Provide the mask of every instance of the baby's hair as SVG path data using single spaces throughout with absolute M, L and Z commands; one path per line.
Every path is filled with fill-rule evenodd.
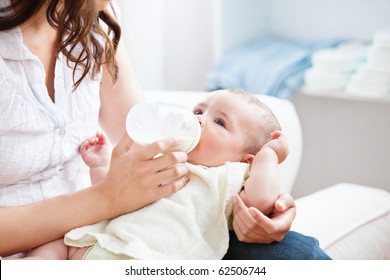
M 234 94 L 241 96 L 247 100 L 249 104 L 253 104 L 259 108 L 259 114 L 254 117 L 253 127 L 248 127 L 247 131 L 249 137 L 249 141 L 246 152 L 248 152 L 255 155 L 261 149 L 263 145 L 267 143 L 272 133 L 276 131 L 281 129 L 279 122 L 269 107 L 262 102 L 255 96 L 251 93 L 245 90 L 241 89 L 227 89 L 228 92 Z

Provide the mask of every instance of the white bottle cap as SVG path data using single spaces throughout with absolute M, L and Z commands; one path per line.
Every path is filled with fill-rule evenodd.
M 197 117 L 186 107 L 178 104 L 162 103 L 143 102 L 134 105 L 127 115 L 126 124 L 126 129 L 129 136 L 137 143 L 144 146 L 164 138 L 173 137 L 183 139 L 183 144 L 178 148 L 188 153 L 194 149 L 200 140 L 201 132 L 201 128 Z

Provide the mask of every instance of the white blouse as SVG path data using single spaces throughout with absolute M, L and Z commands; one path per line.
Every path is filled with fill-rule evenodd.
M 88 138 L 94 136 L 98 128 L 98 117 L 100 105 L 99 91 L 101 75 L 94 80 L 87 76 L 77 89 L 73 92 L 73 82 L 72 71 L 67 65 L 65 58 L 61 53 L 56 61 L 55 72 L 55 103 L 50 99 L 45 83 L 45 73 L 43 65 L 37 57 L 31 53 L 23 43 L 22 33 L 18 27 L 12 30 L 0 32 L 0 207 L 27 204 L 74 191 L 81 187 L 81 177 L 79 149 L 80 144 Z

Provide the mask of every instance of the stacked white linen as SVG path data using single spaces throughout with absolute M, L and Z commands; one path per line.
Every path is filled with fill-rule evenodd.
M 390 30 L 380 30 L 375 34 L 372 46 L 369 48 L 368 52 L 367 63 L 359 68 L 356 74 L 352 77 L 347 89 L 347 93 L 356 94 L 375 97 L 390 96 Z
M 305 71 L 304 82 L 305 83 L 304 88 L 309 92 L 313 93 L 328 90 L 332 90 L 341 91 L 345 89 L 351 77 L 357 70 L 360 65 L 366 61 L 367 44 L 363 42 L 349 42 L 340 45 L 336 48 L 322 50 L 315 52 L 312 56 L 312 67 Z

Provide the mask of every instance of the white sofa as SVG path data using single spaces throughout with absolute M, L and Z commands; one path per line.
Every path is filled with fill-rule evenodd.
M 301 198 L 296 198 L 297 210 L 297 215 L 291 230 L 315 237 L 319 240 L 321 247 L 334 259 L 356 259 L 369 260 L 390 259 L 390 193 L 384 190 L 365 186 L 340 182 L 336 186 L 331 186 Z M 293 104 L 289 101 L 261 95 L 257 96 L 271 108 L 279 120 L 284 131 L 288 138 L 290 154 L 287 160 L 281 164 L 281 170 L 282 190 L 291 193 L 297 175 L 302 154 L 302 133 L 300 123 Z M 179 103 L 191 107 L 208 93 L 206 92 L 166 91 L 147 91 L 146 94 L 149 99 L 158 101 Z

